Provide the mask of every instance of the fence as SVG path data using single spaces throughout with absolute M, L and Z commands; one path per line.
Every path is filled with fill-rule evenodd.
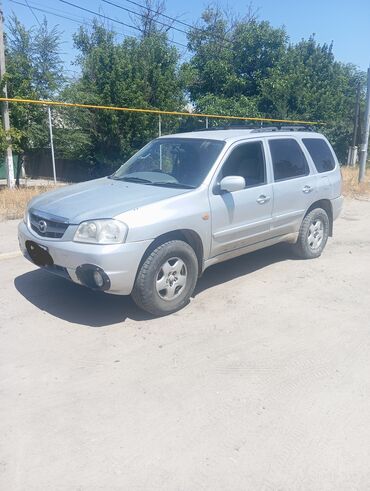
M 43 148 L 37 153 L 27 154 L 24 162 L 26 174 L 30 177 L 43 177 L 71 181 L 77 181 L 89 179 L 110 173 L 118 166 L 117 159 L 113 159 L 104 154 L 104 148 L 94 150 L 95 154 L 79 158 L 75 157 L 79 150 L 78 146 L 83 147 L 89 137 L 89 132 L 84 128 L 80 118 L 79 124 L 75 124 L 80 116 L 77 112 L 83 111 L 89 112 L 97 110 L 107 113 L 127 114 L 123 132 L 127 131 L 126 139 L 129 143 L 125 151 L 124 159 L 152 138 L 180 131 L 189 131 L 197 129 L 208 129 L 214 126 L 239 122 L 244 124 L 251 122 L 261 126 L 265 124 L 294 124 L 317 125 L 321 123 L 311 121 L 293 120 L 216 114 L 209 114 L 175 111 L 166 111 L 154 109 L 149 109 L 70 103 L 55 101 L 24 99 L 0 98 L 0 101 L 6 101 L 12 104 L 28 104 L 48 108 L 45 117 L 45 130 L 48 129 L 49 149 Z M 86 127 L 90 124 L 90 118 L 86 118 Z M 69 143 L 73 141 L 75 148 L 71 149 Z M 140 132 L 144 125 L 146 131 Z M 142 136 L 137 138 L 137 132 Z M 67 119 L 69 124 L 64 124 Z
M 0 179 L 6 179 L 7 177 L 6 165 L 5 158 L 0 158 Z M 14 171 L 14 175 L 16 175 L 17 166 L 18 162 L 18 157 L 17 155 L 13 155 L 13 161 Z

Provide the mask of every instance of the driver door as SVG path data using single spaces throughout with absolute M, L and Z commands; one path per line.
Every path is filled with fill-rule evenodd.
M 264 145 L 262 140 L 255 140 L 248 142 L 238 143 L 232 146 L 226 158 L 216 179 L 216 185 L 210 188 L 210 204 L 212 215 L 212 228 L 211 257 L 232 251 L 265 240 L 269 238 L 272 219 L 273 195 L 270 172 L 266 165 Z M 243 176 L 246 182 L 245 189 L 233 192 L 220 191 L 219 184 L 222 178 L 228 176 Z

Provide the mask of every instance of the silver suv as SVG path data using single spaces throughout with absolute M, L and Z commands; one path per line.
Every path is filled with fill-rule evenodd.
M 153 140 L 126 162 L 111 176 L 66 187 L 38 196 L 30 202 L 23 221 L 19 224 L 19 243 L 23 254 L 38 266 L 90 288 L 114 294 L 131 295 L 138 306 L 155 315 L 164 315 L 180 309 L 189 301 L 199 276 L 211 265 L 280 242 L 290 242 L 301 258 L 315 258 L 320 256 L 333 229 L 333 222 L 338 216 L 342 206 L 340 169 L 334 151 L 324 136 L 318 133 L 288 129 L 275 131 L 242 129 L 203 131 L 166 136 Z

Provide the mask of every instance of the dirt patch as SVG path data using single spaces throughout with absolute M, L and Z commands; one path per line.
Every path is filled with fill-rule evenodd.
M 370 440 L 370 322 L 370 203 L 346 198 L 342 215 L 334 224 L 334 235 L 320 259 L 298 261 L 284 244 L 243 256 L 207 269 L 198 283 L 196 294 L 188 306 L 175 314 L 153 320 L 138 310 L 128 298 L 92 291 L 37 268 L 20 256 L 0 262 L 1 293 L 0 298 L 0 489 L 12 491 L 37 490 L 203 490 L 210 491 L 283 490 L 368 491 L 370 480 L 369 456 Z M 10 229 L 0 228 L 0 235 L 5 243 L 17 228 Z

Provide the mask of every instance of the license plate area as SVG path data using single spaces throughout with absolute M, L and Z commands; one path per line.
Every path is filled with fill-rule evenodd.
M 26 241 L 25 245 L 28 253 L 32 261 L 38 266 L 53 266 L 54 262 L 51 256 L 48 251 L 47 247 L 38 244 L 32 241 Z

